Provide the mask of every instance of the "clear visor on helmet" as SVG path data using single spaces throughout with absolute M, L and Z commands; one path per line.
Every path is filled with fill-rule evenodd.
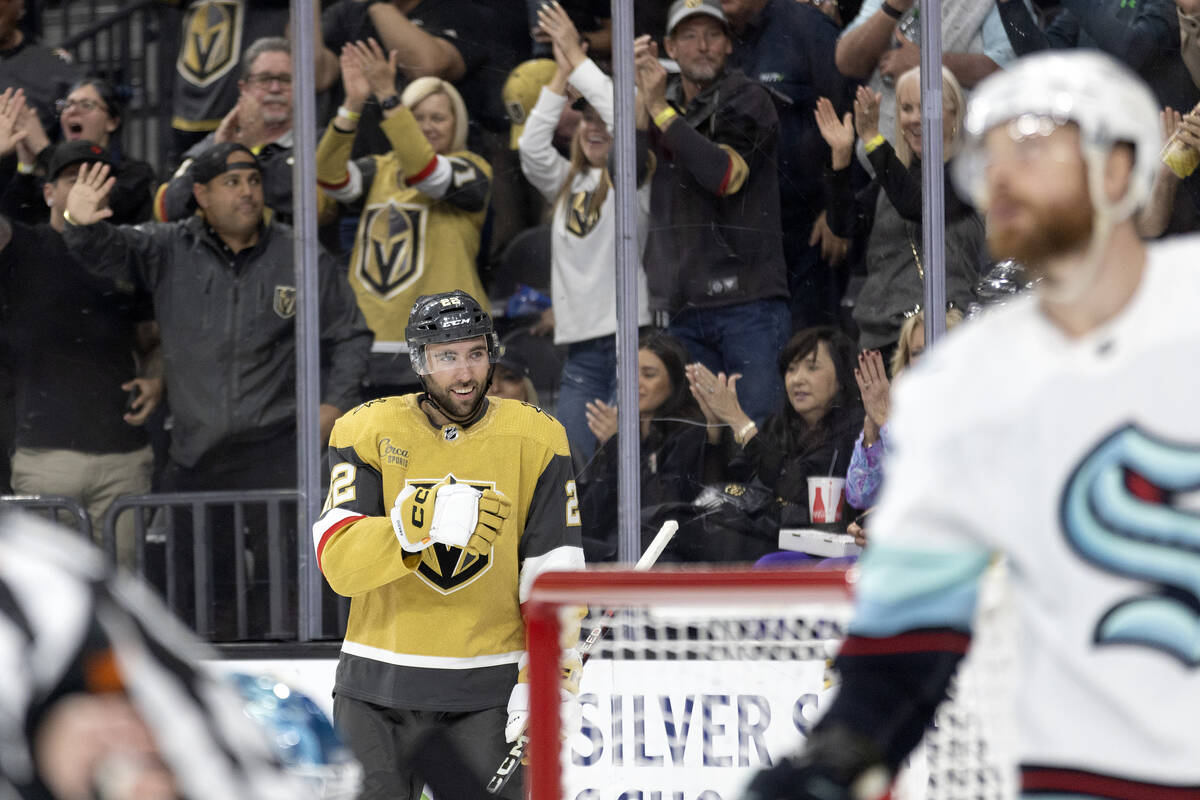
M 988 207 L 989 173 L 999 165 L 1012 164 L 1028 169 L 1053 161 L 1068 161 L 1080 158 L 1079 150 L 1073 146 L 1064 146 L 1063 141 L 1050 138 L 1065 122 L 1047 115 L 1024 114 L 998 123 L 968 137 L 951 165 L 952 177 L 959 194 L 969 198 L 976 207 L 982 210 Z
M 486 367 L 497 362 L 501 354 L 499 348 L 489 346 L 488 337 L 482 336 L 476 338 L 443 343 L 428 344 L 411 353 L 413 368 L 420 375 L 451 372 L 465 368 Z

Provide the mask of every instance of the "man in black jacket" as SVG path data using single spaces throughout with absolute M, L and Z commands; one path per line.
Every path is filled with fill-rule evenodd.
M 635 44 L 636 79 L 655 124 L 650 136 L 657 163 L 651 190 L 651 225 L 644 259 L 653 309 L 670 314 L 669 332 L 684 341 L 692 358 L 702 362 L 714 373 L 742 374 L 738 392 L 743 409 L 760 424 L 780 405 L 783 389 L 774 362 L 791 329 L 782 241 L 777 170 L 778 118 L 768 91 L 738 71 L 725 68 L 732 49 L 727 23 L 718 0 L 676 0 L 668 12 L 667 53 L 679 63 L 680 77 L 669 81 L 650 37 L 640 37 Z
M 164 488 L 173 491 L 293 488 L 296 484 L 295 310 L 297 306 L 291 229 L 264 216 L 261 170 L 255 156 L 241 144 L 227 143 L 214 146 L 193 163 L 194 195 L 202 214 L 172 223 L 114 226 L 102 221 L 110 214 L 102 205 L 112 184 L 106 167 L 83 169 L 68 199 L 64 236 L 70 249 L 95 274 L 127 289 L 144 286 L 151 294 L 162 332 L 167 391 L 175 421 Z M 356 404 L 372 338 L 343 274 L 329 254 L 322 252 L 319 268 L 320 339 L 329 369 L 323 377 L 319 424 L 325 442 L 336 418 Z M 233 569 L 217 557 L 213 568 Z

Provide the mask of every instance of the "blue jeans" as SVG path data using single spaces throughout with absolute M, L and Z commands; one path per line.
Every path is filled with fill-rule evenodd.
M 610 404 L 614 401 L 616 390 L 615 336 L 611 335 L 572 343 L 568 347 L 568 353 L 563 367 L 556 411 L 556 416 L 566 430 L 572 451 L 583 458 L 584 462 L 590 460 L 598 444 L 586 423 L 586 403 L 598 399 Z
M 736 389 L 741 408 L 761 427 L 766 418 L 780 409 L 783 399 L 783 385 L 777 362 L 779 356 L 790 335 L 791 323 L 788 305 L 783 299 L 769 299 L 717 308 L 689 308 L 675 316 L 668 328 L 668 333 L 680 339 L 686 346 L 690 356 L 714 372 L 741 373 Z

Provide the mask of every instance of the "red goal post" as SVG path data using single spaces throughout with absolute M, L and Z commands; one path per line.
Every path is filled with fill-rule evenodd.
M 850 604 L 854 571 L 821 569 L 805 570 L 695 569 L 684 568 L 643 571 L 599 568 L 580 572 L 549 572 L 537 578 L 525 607 L 531 683 L 530 762 L 525 776 L 531 800 L 557 800 L 562 797 L 562 775 L 558 683 L 559 661 L 559 610 L 565 606 L 589 605 L 594 615 L 601 609 L 621 609 L 650 604 L 677 606 L 708 606 L 718 602 L 735 606 L 763 606 L 789 601 Z

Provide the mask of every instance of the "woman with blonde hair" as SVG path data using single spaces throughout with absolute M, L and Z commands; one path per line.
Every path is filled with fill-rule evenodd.
M 598 442 L 588 426 L 586 410 L 589 401 L 612 402 L 616 387 L 615 199 L 608 164 L 612 147 L 613 99 L 612 81 L 585 55 L 578 32 L 562 7 L 555 3 L 542 6 L 539 13 L 540 28 L 550 36 L 557 68 L 555 76 L 543 89 L 526 122 L 518 146 L 525 178 L 554 206 L 551 227 L 551 307 L 535 330 L 546 332 L 553 328 L 555 343 L 569 347 L 562 373 L 556 415 L 566 429 L 574 453 L 586 459 L 594 452 Z M 638 254 L 643 250 L 649 226 L 649 154 L 646 135 L 649 120 L 640 102 L 636 102 L 638 173 Z M 567 101 L 568 84 L 580 94 L 583 118 L 573 138 L 569 160 L 560 155 L 552 144 L 555 128 Z M 650 322 L 645 272 L 638 265 L 639 326 Z
M 863 429 L 855 442 L 847 473 L 846 500 L 853 507 L 866 510 L 875 504 L 882 481 L 883 463 L 890 448 L 888 430 L 891 384 L 879 350 L 860 352 L 854 373 L 861 394 L 864 411 Z M 924 311 L 919 309 L 909 315 L 900 329 L 899 340 L 889 365 L 892 381 L 922 356 L 925 349 Z M 946 311 L 946 327 L 949 332 L 964 320 L 964 314 L 955 307 Z
M 827 216 L 831 228 L 839 237 L 865 236 L 867 276 L 854 303 L 854 318 L 860 330 L 859 347 L 884 351 L 885 361 L 896 344 L 906 313 L 923 301 L 925 272 L 922 236 L 922 130 L 919 69 L 902 73 L 896 84 L 897 119 L 892 143 L 878 131 L 880 95 L 862 86 L 856 95 L 853 122 L 849 113 L 840 121 L 827 98 L 819 98 L 816 113 L 818 127 L 832 151 L 832 167 L 827 176 L 831 201 Z M 984 259 L 985 230 L 981 219 L 950 185 L 948 163 L 943 168 L 945 205 L 945 290 L 947 299 L 955 306 L 966 309 L 974 297 L 974 286 Z M 943 67 L 943 156 L 947 163 L 956 155 L 966 103 L 962 88 L 949 70 Z M 850 189 L 850 169 L 856 132 L 862 140 L 876 179 L 856 197 Z
M 373 39 L 345 45 L 340 60 L 346 100 L 323 135 L 317 150 L 318 181 L 323 189 L 343 204 L 363 204 L 348 273 L 360 307 L 377 341 L 402 342 L 410 308 L 419 296 L 460 288 L 475 297 L 486 297 L 475 265 L 491 186 L 491 167 L 482 157 L 466 149 L 468 114 L 459 92 L 449 83 L 433 76 L 415 79 L 398 96 L 394 89 L 398 52 L 385 53 Z M 393 147 L 389 153 L 349 160 L 362 109 L 372 94 L 384 112 L 381 128 Z

